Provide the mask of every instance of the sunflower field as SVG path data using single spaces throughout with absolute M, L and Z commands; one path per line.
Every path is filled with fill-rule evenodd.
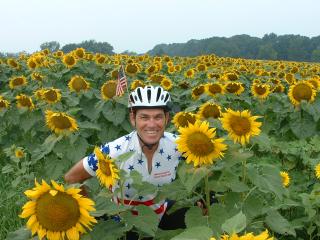
M 191 57 L 107 55 L 91 53 L 79 48 L 69 53 L 43 51 L 14 58 L 0 58 L 0 161 L 1 165 L 0 198 L 1 224 L 0 239 L 20 240 L 27 239 L 69 240 L 84 239 L 125 239 L 125 233 L 131 230 L 137 232 L 140 237 L 150 237 L 154 239 L 197 239 L 201 240 L 236 239 L 320 239 L 320 160 L 320 63 L 251 60 L 219 57 L 214 55 Z M 111 159 L 100 152 L 97 146 L 113 140 L 132 131 L 128 113 L 128 92 L 116 97 L 117 78 L 120 65 L 123 65 L 128 81 L 128 91 L 147 85 L 160 85 L 172 94 L 171 121 L 166 130 L 178 135 L 178 149 L 186 159 L 180 161 L 177 171 L 177 179 L 170 184 L 157 186 L 144 182 L 137 172 L 128 173 L 117 170 L 115 162 L 127 159 L 131 154 L 123 155 L 117 159 Z M 185 218 L 186 229 L 166 230 L 158 229 L 158 216 L 147 206 L 137 206 L 140 215 L 134 216 L 128 206 L 110 201 L 113 194 L 107 187 L 130 177 L 140 193 L 157 193 L 157 199 L 167 198 L 176 202 L 168 212 L 188 207 Z M 80 195 L 80 184 L 66 185 L 63 176 L 75 163 L 94 151 L 101 162 L 101 174 L 107 174 L 111 179 L 100 184 L 100 178 L 93 178 L 83 183 L 88 189 L 88 197 Z M 202 201 L 205 209 L 197 207 L 197 201 Z M 104 215 L 113 216 L 106 219 Z

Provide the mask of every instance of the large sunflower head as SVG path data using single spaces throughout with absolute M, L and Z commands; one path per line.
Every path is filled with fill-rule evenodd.
M 266 99 L 270 93 L 270 86 L 267 84 L 254 84 L 256 83 L 252 84 L 251 89 L 252 94 L 256 97 L 260 99 Z
M 207 164 L 212 164 L 215 159 L 223 157 L 224 153 L 222 152 L 227 149 L 227 145 L 224 144 L 222 138 L 215 138 L 215 128 L 209 128 L 209 123 L 205 121 L 204 122 L 196 121 L 195 124 L 190 124 L 186 127 L 179 128 L 180 136 L 176 141 L 178 150 L 183 153 L 183 156 L 186 157 L 186 162 L 188 163 L 193 162 L 194 166 L 199 166 Z
M 78 130 L 78 126 L 76 120 L 70 116 L 63 112 L 55 112 L 48 110 L 45 113 L 45 117 L 47 126 L 49 127 L 51 131 L 53 131 L 57 134 L 67 134 Z
M 101 88 L 101 95 L 104 100 L 108 100 L 113 98 L 116 94 L 116 91 L 117 81 L 113 80 L 110 80 L 103 84 L 103 86 Z
M 33 235 L 37 233 L 39 239 L 45 238 L 49 240 L 64 240 L 62 239 L 76 240 L 80 240 L 80 234 L 85 233 L 87 228 L 91 230 L 93 223 L 97 223 L 96 219 L 90 215 L 89 211 L 95 211 L 94 202 L 90 199 L 79 195 L 80 189 L 74 188 L 65 189 L 63 185 L 59 185 L 54 181 L 52 181 L 52 187 L 43 180 L 41 184 L 35 181 L 35 187 L 31 190 L 25 191 L 25 195 L 30 199 L 22 208 L 21 218 L 29 218 L 26 225 L 28 229 L 30 229 Z
M 97 147 L 95 147 L 94 152 L 95 155 L 98 161 L 98 168 L 96 172 L 96 174 L 101 184 L 105 186 L 107 188 L 109 188 L 115 184 L 117 179 L 119 179 L 118 171 L 119 173 L 119 171 L 116 166 L 113 159 L 112 159 L 107 155 L 106 155 Z
M 63 62 L 68 68 L 72 68 L 77 62 L 76 58 L 70 53 L 71 54 L 67 54 L 63 56 Z
M 302 100 L 304 100 L 308 102 L 313 102 L 315 98 L 316 94 L 316 91 L 311 83 L 307 81 L 300 81 L 290 86 L 288 93 L 289 98 L 293 105 L 297 106 L 298 105 L 299 105 Z
M 25 76 L 19 76 L 15 77 L 12 77 L 9 82 L 9 87 L 12 89 L 22 86 L 26 85 L 27 84 L 27 80 Z
M 171 80 L 169 78 L 165 78 L 160 82 L 162 83 L 160 83 L 163 88 L 168 91 L 169 90 L 171 89 L 173 85 Z
M 232 93 L 238 95 L 240 95 L 244 90 L 243 84 L 239 82 L 229 82 L 225 84 L 224 88 L 228 93 Z
M 192 89 L 192 98 L 195 100 L 199 98 L 205 91 L 206 87 L 205 89 L 205 85 L 201 84 L 197 86 Z
M 220 117 L 221 113 L 221 107 L 219 105 L 209 102 L 207 102 L 202 105 L 201 105 L 199 110 L 197 114 L 199 119 L 206 119 L 213 118 L 215 119 Z
M 290 183 L 290 178 L 288 173 L 284 171 L 282 171 L 281 170 L 280 175 L 282 179 L 282 183 L 284 187 L 288 187 Z
M 10 104 L 7 100 L 5 100 L 0 94 L 0 111 L 8 108 Z
M 19 108 L 28 108 L 29 110 L 33 110 L 35 107 L 31 98 L 31 97 L 28 96 L 23 94 L 19 94 L 21 95 L 16 96 L 17 106 Z
M 42 92 L 42 99 L 46 101 L 46 102 L 51 104 L 59 102 L 61 99 L 61 93 L 60 89 L 50 88 L 52 89 L 43 89 Z
M 226 109 L 228 110 L 224 113 L 222 113 L 222 118 L 220 118 L 222 125 L 223 128 L 228 131 L 229 136 L 233 139 L 234 142 L 237 142 L 243 145 L 244 145 L 249 142 L 251 136 L 259 135 L 261 130 L 260 129 L 261 123 L 255 121 L 260 117 L 258 116 L 251 116 L 251 113 L 247 110 L 241 111 L 243 112 L 238 111 L 234 111 L 230 109 Z
M 70 91 L 74 91 L 78 93 L 81 91 L 87 91 L 90 87 L 90 85 L 82 76 L 76 75 L 72 77 L 68 84 Z
M 195 123 L 197 119 L 197 115 L 194 114 L 189 112 L 179 112 L 173 117 L 172 121 L 177 129 L 181 127 L 187 127 L 189 123 L 193 124 Z
M 223 85 L 222 85 L 218 83 L 209 83 L 207 84 L 206 85 L 206 92 L 208 95 L 213 97 L 214 96 L 217 94 L 223 94 L 224 90 L 224 89 Z

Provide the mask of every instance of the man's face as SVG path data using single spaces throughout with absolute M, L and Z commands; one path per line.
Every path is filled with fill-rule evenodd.
M 139 135 L 145 143 L 149 144 L 153 144 L 158 142 L 163 135 L 165 128 L 169 118 L 169 113 L 165 113 L 163 109 L 138 109 L 135 114 L 131 112 L 130 116 L 131 124 L 136 127 L 136 129 Z

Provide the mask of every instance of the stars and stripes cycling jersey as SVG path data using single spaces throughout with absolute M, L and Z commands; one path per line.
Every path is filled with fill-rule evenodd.
M 137 132 L 135 130 L 129 134 L 101 146 L 101 151 L 108 155 L 112 158 L 116 158 L 120 155 L 134 150 L 134 154 L 130 158 L 123 162 L 121 162 L 118 168 L 130 172 L 134 170 L 138 171 L 142 176 L 143 181 L 145 181 L 160 187 L 164 184 L 172 182 L 175 179 L 177 167 L 179 162 L 182 158 L 181 154 L 178 150 L 175 141 L 177 137 L 175 134 L 164 132 L 164 134 L 160 140 L 158 147 L 153 156 L 152 163 L 152 169 L 149 174 L 148 168 L 147 159 L 142 150 L 138 139 Z M 164 213 L 167 206 L 164 199 L 159 202 L 154 202 L 155 194 L 151 194 L 140 196 L 132 186 L 132 179 L 128 179 L 124 184 L 124 204 L 135 206 L 143 204 L 152 208 L 158 215 L 160 219 Z M 95 176 L 95 172 L 97 169 L 97 160 L 94 153 L 84 158 L 83 164 L 85 169 L 90 175 Z M 114 199 L 117 202 L 122 201 L 120 195 Z

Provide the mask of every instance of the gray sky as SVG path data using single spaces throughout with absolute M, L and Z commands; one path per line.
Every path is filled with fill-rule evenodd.
M 40 49 L 40 44 L 49 41 L 58 41 L 61 46 L 70 43 L 79 43 L 85 40 L 105 41 L 111 44 L 116 52 L 127 50 L 143 53 L 153 48 L 156 44 L 165 43 L 177 43 L 186 42 L 191 39 L 201 39 L 215 36 L 228 37 L 239 34 L 248 34 L 252 36 L 261 37 L 266 33 L 274 32 L 278 35 L 287 34 L 298 34 L 311 37 L 320 35 L 320 0 L 192 0 L 64 0 L 0 0 L 0 52 L 17 52 L 22 51 L 33 52 Z

